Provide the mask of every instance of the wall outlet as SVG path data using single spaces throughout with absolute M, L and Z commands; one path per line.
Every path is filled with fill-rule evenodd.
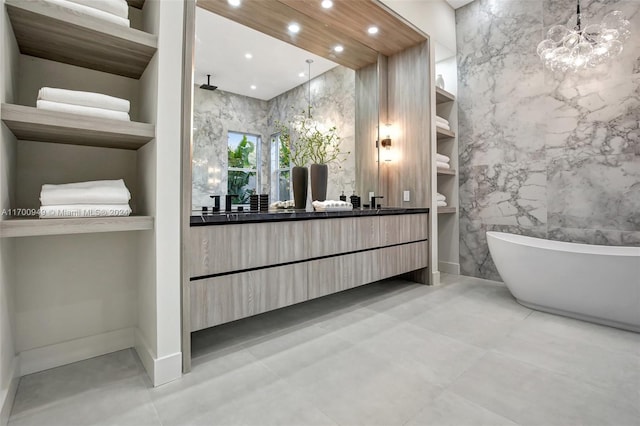
M 403 193 L 403 201 L 405 202 L 409 202 L 410 200 L 410 191 L 406 190 Z
M 374 192 L 369 192 L 369 195 L 367 200 L 366 201 L 367 205 L 369 203 L 371 199 L 375 194 Z

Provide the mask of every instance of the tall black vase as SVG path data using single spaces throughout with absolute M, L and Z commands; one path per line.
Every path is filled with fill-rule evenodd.
M 295 209 L 305 209 L 306 207 L 308 186 L 308 178 L 309 176 L 308 169 L 305 167 L 294 166 L 292 169 L 292 180 Z
M 328 166 L 325 164 L 311 164 L 310 171 L 311 185 L 312 201 L 326 201 L 328 174 Z

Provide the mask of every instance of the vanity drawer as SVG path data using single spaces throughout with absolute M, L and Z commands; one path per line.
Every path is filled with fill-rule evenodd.
M 307 300 L 307 263 L 299 263 L 298 264 L 269 268 L 199 280 L 190 282 L 191 290 L 191 331 L 195 331 L 298 303 Z
M 378 253 L 379 271 L 380 277 L 377 279 L 382 279 L 391 277 L 428 267 L 428 241 L 418 242 L 381 249 L 376 251 Z
M 379 217 L 354 217 L 348 218 L 313 220 L 305 222 L 306 232 L 306 241 L 309 251 L 309 258 L 313 258 L 379 247 Z
M 363 252 L 317 260 L 309 262 L 308 283 L 308 293 L 310 299 L 338 292 L 379 280 L 378 255 L 378 250 L 372 250 Z
M 409 215 L 384 215 L 379 217 L 380 221 L 380 245 L 384 246 L 428 239 L 428 214 L 411 214 Z
M 287 222 L 257 223 L 195 227 L 190 228 L 190 277 L 196 277 L 280 264 L 307 259 L 309 250 L 305 235 L 307 221 L 288 221 Z

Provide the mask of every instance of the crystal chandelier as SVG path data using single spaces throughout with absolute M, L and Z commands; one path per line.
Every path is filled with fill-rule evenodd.
M 607 14 L 599 24 L 588 24 L 583 21 L 580 9 L 580 0 L 577 1 L 577 19 L 572 18 L 567 26 L 557 25 L 551 27 L 547 33 L 547 38 L 538 44 L 537 52 L 546 67 L 551 70 L 562 72 L 571 71 L 575 72 L 581 70 L 595 67 L 620 54 L 623 49 L 623 42 L 630 37 L 630 22 L 626 20 L 621 11 L 614 11 Z

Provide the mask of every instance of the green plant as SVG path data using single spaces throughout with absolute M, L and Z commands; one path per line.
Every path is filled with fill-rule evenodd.
M 286 124 L 276 120 L 275 128 L 280 132 L 280 137 L 283 144 L 289 147 L 289 153 L 292 164 L 296 166 L 303 166 L 309 162 L 319 164 L 337 163 L 339 166 L 350 152 L 342 152 L 340 147 L 341 139 L 337 132 L 337 127 L 333 126 L 327 130 L 323 130 L 321 124 L 314 120 L 305 116 L 304 111 L 302 114 L 296 115 Z
M 295 118 L 287 123 L 286 124 L 276 119 L 275 126 L 276 131 L 280 133 L 281 146 L 280 155 L 281 164 L 290 164 L 294 166 L 303 167 L 307 164 L 308 156 L 306 142 L 300 138 L 298 133 L 296 130 L 296 118 Z

